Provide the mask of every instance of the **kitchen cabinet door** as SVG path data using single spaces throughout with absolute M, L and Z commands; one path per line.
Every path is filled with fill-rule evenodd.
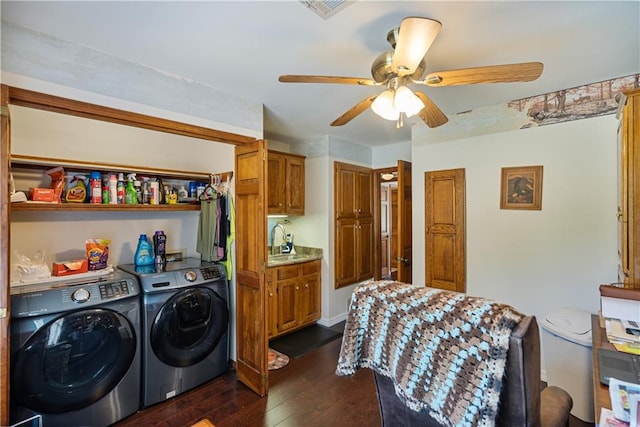
M 298 316 L 300 325 L 313 322 L 320 318 L 321 306 L 321 291 L 320 287 L 321 281 L 320 268 L 321 270 L 320 261 L 315 261 L 301 265 L 301 274 L 299 294 L 299 309 Z
M 284 157 L 280 154 L 269 150 L 268 155 L 268 200 L 267 205 L 269 214 L 277 214 L 284 213 L 286 204 L 285 195 L 285 188 L 286 184 L 285 175 L 285 162 Z
M 272 151 L 268 151 L 268 214 L 304 215 L 305 199 L 305 158 L 301 156 Z

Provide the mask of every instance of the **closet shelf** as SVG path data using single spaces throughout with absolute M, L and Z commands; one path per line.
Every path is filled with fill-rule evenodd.
M 212 175 L 220 175 L 222 182 L 232 178 L 234 172 L 230 171 L 217 173 L 211 172 L 198 172 L 159 168 L 154 168 L 139 166 L 108 163 L 106 162 L 94 162 L 65 159 L 12 154 L 11 159 L 12 166 L 31 168 L 36 169 L 51 168 L 60 166 L 66 169 L 82 169 L 88 171 L 94 170 L 102 172 L 121 172 L 161 176 L 164 178 L 171 178 L 189 180 L 198 180 L 209 182 Z
M 12 203 L 10 208 L 12 212 L 29 211 L 86 211 L 140 211 L 144 212 L 155 211 L 200 211 L 200 205 L 183 203 L 173 204 L 157 204 L 159 205 L 139 204 L 132 205 L 120 204 L 116 205 L 106 204 L 74 203 L 44 203 L 22 202 Z
M 214 177 L 218 177 L 220 182 L 225 182 L 232 179 L 233 171 L 217 172 L 198 172 L 170 169 L 118 164 L 102 162 L 96 162 L 25 155 L 12 154 L 10 158 L 12 170 L 27 169 L 44 172 L 47 168 L 62 167 L 66 170 L 85 172 L 95 171 L 106 172 L 112 172 L 135 173 L 139 176 L 156 176 L 166 179 L 171 179 L 211 183 Z M 102 211 L 123 211 L 127 212 L 136 211 L 146 212 L 153 211 L 200 211 L 200 204 L 185 203 L 152 205 L 148 204 L 135 204 L 131 205 L 121 204 L 60 203 L 19 202 L 11 204 L 11 212 L 30 211 L 75 211 L 79 212 Z

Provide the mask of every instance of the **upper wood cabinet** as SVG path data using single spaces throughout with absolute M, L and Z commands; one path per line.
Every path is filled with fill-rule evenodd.
M 335 178 L 336 194 L 335 200 L 336 206 L 336 219 L 349 218 L 365 218 L 373 216 L 373 173 L 372 169 L 336 162 L 335 165 Z
M 618 281 L 628 288 L 640 288 L 640 207 L 638 203 L 640 195 L 640 88 L 630 91 L 624 92 L 619 105 L 618 115 L 619 121 L 617 134 L 618 144 L 618 240 Z
M 374 227 L 373 204 L 373 169 L 337 162 L 334 166 L 335 218 L 335 287 L 338 288 L 374 277 Z
M 305 157 L 291 154 L 269 151 L 268 154 L 268 214 L 304 215 L 305 203 Z

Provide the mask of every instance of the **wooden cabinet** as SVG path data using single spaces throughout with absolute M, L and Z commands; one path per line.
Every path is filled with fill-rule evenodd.
M 372 169 L 336 162 L 334 166 L 335 206 L 335 288 L 341 287 L 371 278 L 374 274 L 374 228 L 373 205 L 373 173 Z
M 268 289 L 268 328 L 269 338 L 273 338 L 279 335 L 313 323 L 320 318 L 321 296 L 321 267 L 320 260 L 269 268 L 267 273 Z
M 305 201 L 305 157 L 301 156 L 272 151 L 268 151 L 268 214 L 304 215 Z
M 618 255 L 619 260 L 618 271 L 618 281 L 628 288 L 640 288 L 640 89 L 624 92 L 620 102 L 618 113 L 619 122 L 617 135 L 618 143 Z

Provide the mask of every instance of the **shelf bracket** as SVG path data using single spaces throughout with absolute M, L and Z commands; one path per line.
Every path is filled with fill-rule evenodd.
M 4 116 L 8 117 L 10 116 L 9 111 L 9 109 L 7 105 L 3 105 L 1 106 L 0 107 L 0 116 Z

